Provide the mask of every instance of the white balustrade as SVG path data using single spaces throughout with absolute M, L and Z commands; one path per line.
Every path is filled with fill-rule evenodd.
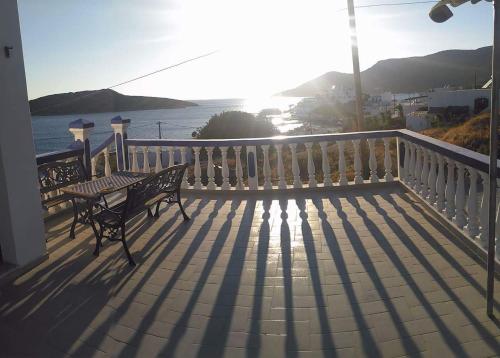
M 132 164 L 131 168 L 133 172 L 139 172 L 138 158 L 137 154 L 137 150 L 136 146 L 130 146 L 129 148 L 129 152 L 131 152 L 132 156 Z
M 222 158 L 222 182 L 221 189 L 224 190 L 229 190 L 230 188 L 229 175 L 229 170 L 228 166 L 227 157 L 228 147 L 220 147 L 221 154 Z
M 339 154 L 339 165 L 338 163 L 339 171 L 339 185 L 347 185 L 348 181 L 346 173 L 346 169 L 345 150 L 345 142 L 343 141 L 339 141 L 337 142 Z
M 236 181 L 237 179 L 236 185 L 236 189 L 238 190 L 242 190 L 244 189 L 243 178 L 243 171 L 241 161 L 241 146 L 236 146 L 234 147 L 233 148 L 235 153 L 236 161 Z
M 181 188 L 187 188 L 189 187 L 188 178 L 188 170 L 186 169 L 184 173 L 183 180 L 182 178 Z M 186 164 L 187 163 L 186 154 L 187 148 L 185 147 L 180 147 L 181 159 L 182 164 Z
M 369 162 L 370 176 L 369 178 L 371 183 L 375 183 L 379 182 L 379 180 L 377 172 L 377 163 L 375 153 L 375 139 L 371 138 L 366 141 L 368 141 L 369 153 Z
M 323 184 L 325 187 L 332 186 L 333 184 L 331 177 L 330 167 L 329 163 L 328 152 L 328 142 L 319 142 L 322 154 L 322 162 L 323 180 Z
M 162 151 L 160 146 L 156 146 L 155 149 L 155 155 L 156 153 L 155 162 L 155 171 L 156 173 L 160 172 L 163 168 L 162 163 Z
M 313 143 L 309 142 L 306 142 L 305 145 L 307 153 L 307 159 L 308 179 L 308 185 L 311 189 L 317 186 L 317 182 L 315 176 L 315 167 L 313 159 L 313 155 L 312 151 Z
M 488 173 L 484 172 L 479 172 L 482 180 L 482 195 L 480 213 L 480 224 L 481 228 L 480 232 L 479 241 L 480 246 L 486 249 L 488 244 L 488 230 L 489 208 L 489 177 Z
M 446 205 L 446 214 L 447 218 L 451 220 L 455 215 L 455 173 L 454 175 L 455 169 L 455 162 L 451 159 L 447 157 L 447 171 L 448 169 L 446 187 L 445 191 Z
M 417 194 L 421 194 L 422 184 L 421 180 L 422 166 L 422 149 L 420 146 L 416 146 L 415 153 L 415 167 L 414 174 L 415 186 L 414 188 Z
M 421 175 L 421 196 L 425 199 L 427 199 L 429 192 L 428 184 L 429 168 L 429 162 L 428 153 L 426 149 L 425 148 L 421 148 L 421 152 L 423 160 Z
M 410 178 L 409 174 L 410 174 L 409 170 L 410 164 L 410 144 L 407 140 L 403 140 L 404 146 L 404 153 L 403 174 L 403 178 L 402 178 L 407 185 L 411 184 L 410 183 Z
M 143 146 L 143 172 L 146 173 L 150 173 L 151 168 L 150 170 L 149 157 L 149 149 L 147 146 Z
M 361 140 L 357 139 L 352 141 L 354 150 L 354 183 L 357 184 L 361 184 L 363 183 L 362 170 L 362 165 L 360 151 L 360 141 Z
M 428 202 L 432 205 L 434 205 L 436 201 L 437 173 L 437 164 L 436 155 L 431 150 L 427 150 L 428 154 L 430 158 L 430 170 L 429 170 L 427 186 L 429 191 L 428 196 Z M 444 186 L 443 188 L 443 193 L 444 191 Z
M 207 189 L 211 190 L 215 190 L 216 189 L 215 178 L 215 173 L 213 159 L 213 153 L 214 147 L 206 147 L 207 157 L 207 179 L 208 177 Z
M 300 176 L 300 168 L 298 162 L 297 155 L 296 151 L 297 145 L 296 143 L 290 143 L 289 146 L 291 153 L 292 166 L 293 182 L 293 187 L 296 188 L 302 188 L 302 182 Z
M 385 174 L 384 178 L 386 182 L 394 181 L 393 180 L 394 178 L 392 172 L 392 161 L 390 151 L 390 143 L 389 138 L 383 138 L 384 148 L 384 164 Z
M 262 145 L 263 154 L 264 158 L 263 168 L 264 182 L 263 188 L 267 190 L 268 190 L 272 189 L 271 174 L 271 169 L 269 159 L 269 145 Z
M 168 167 L 174 166 L 175 164 L 175 156 L 174 158 L 175 152 L 175 147 L 169 146 L 168 148 L 167 146 L 168 155 L 169 153 L 169 158 Z
M 194 177 L 194 189 L 200 189 L 202 188 L 201 177 L 201 172 L 200 155 L 200 151 L 201 147 L 193 147 L 194 154 L 195 156 Z
M 98 155 L 97 155 L 91 159 L 91 173 L 92 177 L 96 177 L 97 175 L 97 163 Z
M 105 147 L 103 152 L 104 154 L 104 162 L 105 176 L 107 177 L 111 176 L 110 158 L 109 151 L 108 147 Z
M 477 190 L 477 186 L 478 174 L 476 169 L 469 167 L 467 167 L 467 171 L 469 172 L 470 183 L 469 190 L 469 194 L 467 204 L 467 208 L 468 220 L 467 229 L 470 236 L 474 238 L 478 235 L 479 231 L 479 221 L 477 205 L 478 201 Z
M 466 223 L 465 210 L 465 185 L 464 180 L 465 172 L 465 168 L 463 164 L 459 162 L 456 163 L 457 169 L 457 183 L 455 204 L 456 208 L 455 221 L 456 225 L 460 228 L 464 227 Z
M 283 162 L 282 151 L 282 144 L 276 144 L 275 147 L 276 147 L 277 155 L 277 168 L 279 181 L 278 184 L 278 188 L 281 189 L 286 189 L 287 187 L 285 177 L 285 171 Z
M 438 173 L 436 186 L 437 196 L 437 200 L 436 207 L 438 212 L 442 213 L 445 209 L 445 192 L 446 188 L 445 175 L 445 160 L 442 154 L 437 154 L 438 168 Z
M 410 187 L 413 188 L 415 187 L 415 157 L 416 159 L 415 153 L 416 149 L 416 145 L 412 143 L 409 144 L 410 156 L 410 160 L 408 178 L 408 182 Z

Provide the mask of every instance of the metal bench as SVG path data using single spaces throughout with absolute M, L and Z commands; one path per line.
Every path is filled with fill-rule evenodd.
M 87 173 L 83 165 L 82 157 L 78 157 L 64 161 L 55 161 L 42 164 L 38 166 L 38 179 L 40 191 L 42 207 L 46 210 L 50 208 L 67 202 L 72 201 L 72 197 L 64 193 L 60 193 L 60 189 L 79 183 L 85 182 L 88 178 Z M 75 213 L 70 233 L 70 238 L 75 238 L 74 230 L 79 217 Z
M 96 248 L 94 254 L 99 256 L 99 248 L 104 237 L 111 241 L 121 241 L 130 264 L 134 267 L 135 263 L 129 251 L 126 241 L 126 223 L 138 215 L 146 211 L 149 217 L 153 217 L 151 210 L 152 207 L 156 207 L 154 217 L 159 217 L 159 207 L 162 202 L 173 203 L 177 203 L 185 220 L 190 220 L 185 212 L 180 199 L 180 195 L 182 179 L 187 166 L 187 164 L 169 167 L 145 179 L 138 184 L 127 189 L 127 194 L 125 200 L 115 205 L 110 207 L 97 203 L 100 211 L 93 215 L 93 219 L 98 225 L 100 229 L 96 233 Z M 122 234 L 118 237 L 119 230 Z

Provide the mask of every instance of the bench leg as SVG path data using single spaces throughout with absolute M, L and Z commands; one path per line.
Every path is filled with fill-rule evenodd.
M 153 215 L 150 208 L 148 208 L 147 216 L 150 218 L 154 216 Z
M 159 209 L 161 202 L 160 200 L 156 205 L 156 207 L 154 217 L 157 218 L 159 217 Z
M 126 237 L 125 226 L 122 226 L 121 229 L 121 240 L 125 251 L 128 259 L 129 263 L 130 266 L 134 266 L 136 265 L 129 251 L 128 246 L 126 242 Z
M 177 202 L 181 211 L 182 214 L 185 221 L 190 220 L 189 216 L 186 214 L 181 202 L 180 192 L 178 190 L 177 195 Z
M 99 256 L 99 250 L 102 245 L 101 243 L 102 241 L 102 227 L 99 233 L 93 221 L 91 221 L 91 225 L 93 229 L 96 239 L 96 246 L 93 254 L 95 255 L 93 256 Z
M 70 239 L 75 239 L 75 229 L 78 218 L 79 213 L 78 212 L 78 208 L 75 200 L 73 198 L 72 200 L 73 210 L 74 216 L 70 231 Z

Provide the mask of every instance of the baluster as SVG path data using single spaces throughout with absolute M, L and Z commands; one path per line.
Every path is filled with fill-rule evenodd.
M 298 164 L 298 161 L 296 151 L 297 144 L 295 143 L 290 143 L 289 145 L 291 153 L 292 164 L 293 184 L 294 188 L 302 188 L 302 182 L 300 176 L 300 168 Z
M 207 176 L 208 178 L 207 189 L 211 190 L 215 190 L 216 189 L 215 178 L 214 179 L 215 173 L 213 161 L 213 153 L 214 147 L 206 147 L 207 157 Z
M 187 167 L 184 173 L 181 185 L 181 188 L 188 188 L 189 185 L 188 180 L 188 172 Z M 182 164 L 186 164 L 187 162 L 186 156 L 187 152 L 187 151 L 186 147 L 180 147 L 181 158 Z
M 200 153 L 200 151 L 201 147 L 193 147 L 194 155 L 195 155 L 195 159 L 194 176 L 195 176 L 194 189 L 202 189 L 201 176 Z
M 383 138 L 384 148 L 384 163 L 385 175 L 384 177 L 385 181 L 390 182 L 388 181 L 393 181 L 394 178 L 392 172 L 392 161 L 390 153 L 390 143 L 389 138 Z
M 354 182 L 356 184 L 361 184 L 363 183 L 362 170 L 362 164 L 360 154 L 360 139 L 356 139 L 352 141 L 354 149 L 354 175 L 355 173 Z
M 313 143 L 309 142 L 304 143 L 306 147 L 308 162 L 307 160 L 308 178 L 308 185 L 311 189 L 311 187 L 315 187 L 317 186 L 317 182 L 315 176 L 315 165 L 314 165 L 312 149 Z
M 111 171 L 109 155 L 109 151 L 108 147 L 105 147 L 104 150 L 104 162 L 105 176 L 107 177 L 111 176 Z
M 97 165 L 97 159 L 99 156 L 99 154 L 96 155 L 96 156 L 91 159 L 91 173 L 92 177 L 96 177 L 97 175 L 96 167 Z
M 430 172 L 428 176 L 428 181 L 427 185 L 429 189 L 428 202 L 432 205 L 434 205 L 436 201 L 436 182 L 437 178 L 436 157 L 435 153 L 430 150 L 428 150 L 428 156 L 430 156 Z
M 465 210 L 465 184 L 464 182 L 465 168 L 463 164 L 457 161 L 457 179 L 456 198 L 455 202 L 456 208 L 455 221 L 456 225 L 460 228 L 464 227 L 466 223 Z
M 339 161 L 338 165 L 339 169 L 339 185 L 347 185 L 348 183 L 346 172 L 345 150 L 345 141 L 339 141 L 337 142 L 339 154 Z
M 407 184 L 409 184 L 409 174 L 410 156 L 410 152 L 409 148 L 410 144 L 408 140 L 403 140 L 404 146 L 404 154 L 403 171 L 402 169 L 403 175 L 403 181 Z
M 445 192 L 446 204 L 446 214 L 447 218 L 451 220 L 455 214 L 455 176 L 454 171 L 455 164 L 453 160 L 447 157 L 447 161 L 448 165 L 447 168 L 448 172 Z
M 143 171 L 144 173 L 148 173 L 150 172 L 149 157 L 149 149 L 147 146 L 143 146 L 142 148 L 143 154 Z
M 423 149 L 419 146 L 416 146 L 415 153 L 415 169 L 413 177 L 414 177 L 415 185 L 414 190 L 419 194 L 421 193 L 422 185 L 421 187 L 422 162 L 421 149 Z
M 322 161 L 323 181 L 323 185 L 327 187 L 328 186 L 332 186 L 333 184 L 331 177 L 330 166 L 329 164 L 327 142 L 322 142 L 318 143 L 320 144 L 322 155 Z
M 227 155 L 228 147 L 222 147 L 218 148 L 220 149 L 222 157 L 222 179 L 223 179 L 221 187 L 222 190 L 228 190 L 230 189 L 229 176 L 229 170 L 227 160 Z
M 175 164 L 175 160 L 174 155 L 175 151 L 175 147 L 169 146 L 167 148 L 169 155 L 169 160 L 168 167 L 174 166 Z
M 244 189 L 243 178 L 243 171 L 241 161 L 241 146 L 236 146 L 234 147 L 233 148 L 235 153 L 236 161 L 236 178 L 237 180 L 236 185 L 236 189 L 238 190 L 242 190 Z
M 379 179 L 377 173 L 377 164 L 375 152 L 375 139 L 371 138 L 367 140 L 369 149 L 369 162 L 370 176 L 369 178 L 371 183 L 375 183 L 379 182 Z
M 416 145 L 410 142 L 409 147 L 410 155 L 410 159 L 408 177 L 408 183 L 411 188 L 415 188 L 415 179 L 414 175 L 415 171 L 415 155 Z
M 272 189 L 271 174 L 271 169 L 269 159 L 269 145 L 262 145 L 263 154 L 264 158 L 263 169 L 264 179 L 264 183 L 263 188 L 267 190 L 268 190 Z
M 479 242 L 480 246 L 486 249 L 488 244 L 488 230 L 489 208 L 489 203 L 488 205 L 489 197 L 489 177 L 488 173 L 484 172 L 479 172 L 482 179 L 482 185 L 483 189 L 482 194 L 480 214 L 480 218 L 481 232 L 479 238 Z
M 436 153 L 438 164 L 438 172 L 436 188 L 437 194 L 437 209 L 441 214 L 445 208 L 445 189 L 446 191 L 445 182 L 445 164 L 444 157 L 440 154 Z
M 479 222 L 477 204 L 477 184 L 478 174 L 476 169 L 470 167 L 466 167 L 469 173 L 470 182 L 469 195 L 467 205 L 468 221 L 467 230 L 470 236 L 474 238 L 478 235 L 479 231 Z
M 156 156 L 155 171 L 156 173 L 160 172 L 163 168 L 161 160 L 162 152 L 161 148 L 160 146 L 156 146 L 155 149 Z
M 423 158 L 423 164 L 421 174 L 421 181 L 422 185 L 421 192 L 421 196 L 426 200 L 429 192 L 428 188 L 429 166 L 428 154 L 426 149 L 422 147 L 421 149 L 421 153 Z
M 282 144 L 276 144 L 275 147 L 277 151 L 277 167 L 279 180 L 278 184 L 278 188 L 281 189 L 285 189 L 288 187 L 287 186 L 285 178 L 285 172 L 283 163 L 282 152 Z
M 138 163 L 137 150 L 136 146 L 132 146 L 128 148 L 132 155 L 132 171 L 135 172 L 139 172 L 139 167 Z

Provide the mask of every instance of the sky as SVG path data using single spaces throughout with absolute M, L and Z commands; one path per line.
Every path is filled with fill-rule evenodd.
M 152 71 L 216 50 L 215 54 L 114 89 L 120 93 L 186 99 L 236 98 L 252 98 L 265 97 L 296 86 L 329 71 L 352 72 L 348 19 L 345 0 L 69 0 L 18 0 L 29 98 L 33 99 L 48 94 L 105 88 Z M 432 4 L 357 8 L 356 16 L 361 69 L 367 69 L 381 59 L 424 55 L 447 49 L 472 49 L 490 45 L 492 37 L 492 4 L 483 1 L 473 5 L 468 3 L 452 10 L 455 16 L 443 24 L 435 24 L 427 17 Z M 354 0 L 356 6 L 403 2 L 403 0 Z

